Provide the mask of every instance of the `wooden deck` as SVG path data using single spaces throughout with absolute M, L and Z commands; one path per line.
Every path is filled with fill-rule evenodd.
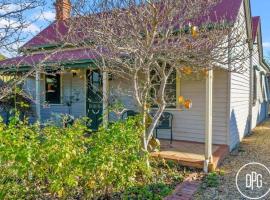
M 205 147 L 204 143 L 191 142 L 187 141 L 173 141 L 171 145 L 169 140 L 160 140 L 161 144 L 161 148 L 159 152 L 154 152 L 150 154 L 154 157 L 156 157 L 163 158 L 169 160 L 173 160 L 178 162 L 182 165 L 185 166 L 198 168 L 202 169 L 204 165 L 204 153 Z M 213 168 L 216 169 L 216 168 L 229 152 L 229 149 L 227 145 L 213 145 Z

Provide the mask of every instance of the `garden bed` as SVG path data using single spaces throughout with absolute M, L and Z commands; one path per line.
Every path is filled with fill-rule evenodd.
M 180 165 L 175 162 L 171 161 L 158 160 L 154 160 L 151 162 L 152 174 L 151 178 L 148 183 L 142 182 L 139 181 L 137 186 L 132 187 L 122 192 L 114 194 L 110 199 L 116 200 L 123 199 L 135 200 L 139 199 L 156 200 L 162 199 L 167 196 L 171 194 L 177 185 L 183 182 L 183 181 L 188 175 L 194 171 Z M 103 197 L 99 199 L 104 199 Z

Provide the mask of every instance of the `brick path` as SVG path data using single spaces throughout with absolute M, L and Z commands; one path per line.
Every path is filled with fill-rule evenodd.
M 200 185 L 201 181 L 196 179 L 197 175 L 197 173 L 193 173 L 189 175 L 182 183 L 177 186 L 172 195 L 169 196 L 164 199 L 165 200 L 191 200 L 194 193 L 196 192 Z

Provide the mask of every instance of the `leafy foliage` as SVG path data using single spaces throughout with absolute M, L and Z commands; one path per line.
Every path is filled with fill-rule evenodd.
M 142 151 L 141 142 L 141 135 L 143 131 L 140 118 L 130 118 L 124 122 L 119 121 L 113 124 L 107 129 L 101 129 L 99 132 L 93 133 L 90 139 L 88 148 L 89 152 L 89 156 L 85 157 L 84 163 L 87 168 L 85 176 L 89 177 L 87 185 L 88 185 L 88 190 L 91 190 L 90 194 L 101 195 L 103 194 L 108 195 L 116 191 L 119 191 L 135 185 L 137 176 L 147 174 L 148 168 L 147 170 L 146 162 L 147 154 Z
M 139 118 L 130 119 L 125 122 L 118 122 L 110 126 L 108 130 L 102 129 L 98 132 L 93 133 L 90 137 L 83 136 L 88 132 L 85 120 L 78 120 L 71 126 L 64 128 L 51 125 L 40 129 L 39 124 L 29 125 L 26 122 L 20 121 L 17 115 L 11 119 L 8 125 L 0 123 L 0 166 L 1 170 L 0 179 L 0 199 L 38 199 L 42 198 L 51 199 L 62 199 L 83 197 L 89 199 L 102 195 L 109 195 L 111 192 L 120 191 L 135 185 L 137 176 L 144 177 L 147 172 L 145 161 L 147 155 L 141 149 L 140 139 L 141 127 Z
M 5 56 L 4 57 L 1 53 L 0 55 L 0 61 L 6 59 Z
M 217 187 L 219 184 L 219 177 L 217 173 L 215 172 L 211 172 L 213 173 L 209 173 L 206 177 L 206 182 L 208 187 Z

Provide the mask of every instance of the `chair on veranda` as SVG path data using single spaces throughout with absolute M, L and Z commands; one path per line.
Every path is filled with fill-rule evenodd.
M 126 110 L 122 113 L 121 118 L 123 120 L 125 120 L 129 117 L 133 117 L 139 114 L 137 113 L 139 112 L 137 112 L 133 110 Z
M 158 138 L 158 130 L 166 130 L 166 129 L 170 130 L 170 144 L 172 144 L 173 139 L 172 124 L 173 118 L 173 114 L 172 114 L 168 112 L 164 112 L 161 116 L 157 125 L 155 128 L 156 134 L 156 138 Z

